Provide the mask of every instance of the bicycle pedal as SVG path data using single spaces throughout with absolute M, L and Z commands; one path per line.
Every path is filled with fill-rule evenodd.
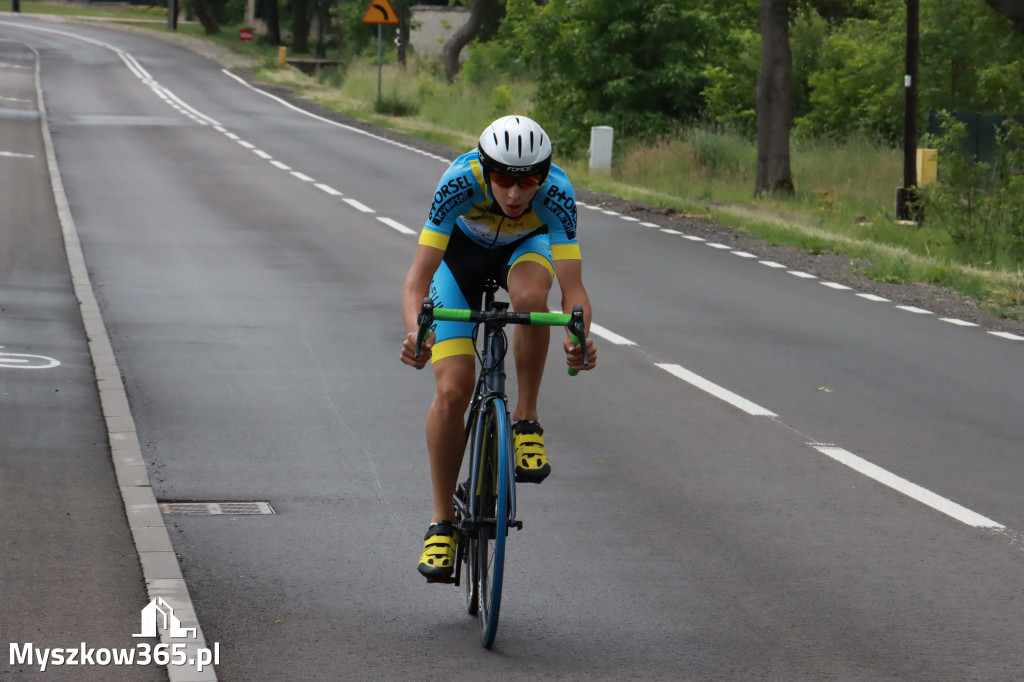
M 433 578 L 428 576 L 425 581 L 429 584 L 437 583 L 446 584 L 455 584 L 457 580 L 453 577 L 449 577 L 443 578 L 439 577 Z

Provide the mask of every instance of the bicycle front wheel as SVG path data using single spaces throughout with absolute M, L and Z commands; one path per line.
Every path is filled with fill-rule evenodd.
M 502 400 L 491 400 L 483 414 L 481 448 L 477 476 L 477 487 L 479 498 L 477 535 L 474 549 L 476 554 L 469 562 L 476 568 L 473 575 L 478 601 L 478 613 L 482 631 L 482 646 L 490 648 L 497 632 L 502 592 L 506 539 L 508 534 L 510 482 L 510 437 L 506 407 Z

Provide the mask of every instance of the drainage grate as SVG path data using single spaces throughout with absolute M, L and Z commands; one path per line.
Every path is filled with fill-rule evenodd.
M 160 502 L 158 506 L 162 514 L 173 515 L 264 515 L 275 514 L 274 510 L 268 501 L 236 501 L 214 502 L 193 502 Z

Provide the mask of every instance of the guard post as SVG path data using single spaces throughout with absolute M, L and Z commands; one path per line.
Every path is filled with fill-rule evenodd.
M 614 129 L 609 126 L 596 126 L 591 128 L 591 139 L 588 153 L 589 159 L 589 169 L 592 173 L 611 174 L 613 149 Z

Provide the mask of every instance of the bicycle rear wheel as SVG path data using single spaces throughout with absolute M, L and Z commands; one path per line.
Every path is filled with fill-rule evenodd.
M 479 423 L 482 430 L 480 457 L 477 468 L 477 515 L 476 539 L 470 538 L 469 566 L 478 604 L 477 614 L 482 628 L 482 646 L 490 649 L 497 631 L 502 594 L 506 539 L 508 530 L 510 470 L 508 464 L 510 441 L 507 413 L 504 402 L 500 400 L 492 400 L 487 405 Z

